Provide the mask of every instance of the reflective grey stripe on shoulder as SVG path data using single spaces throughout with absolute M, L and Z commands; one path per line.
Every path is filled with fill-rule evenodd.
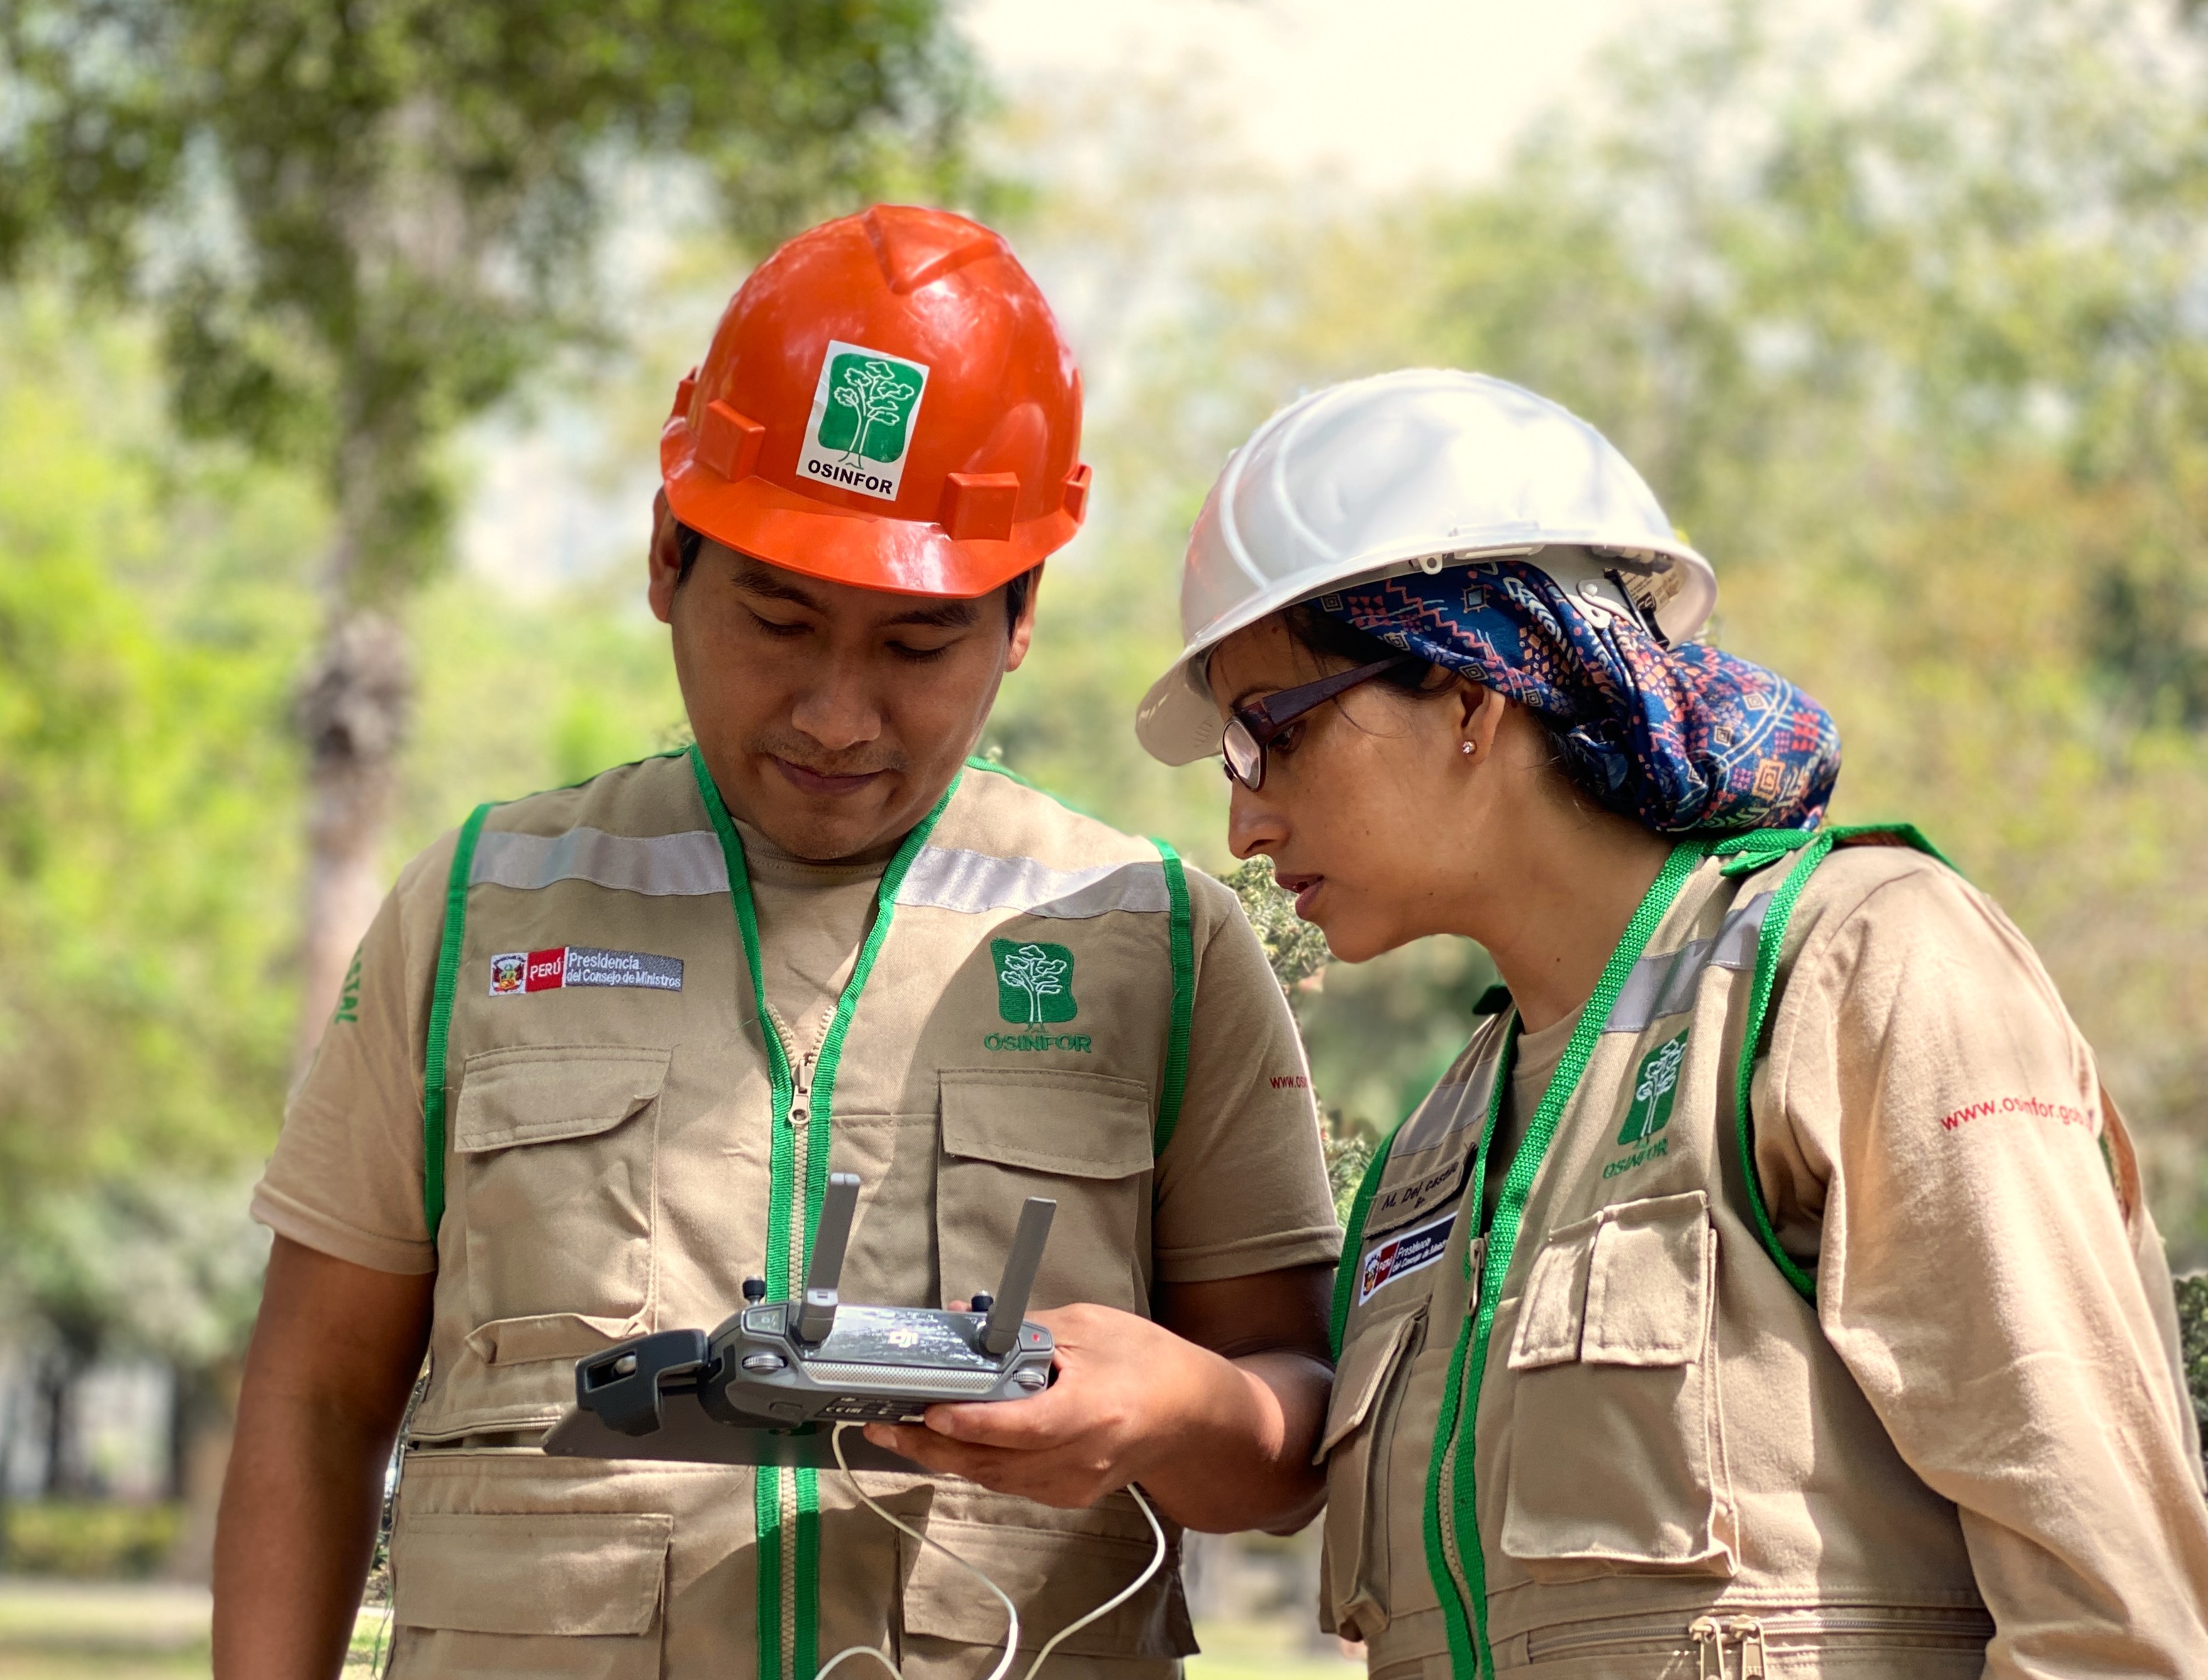
M 1132 861 L 1071 871 L 1055 870 L 1033 859 L 1011 859 L 963 849 L 927 847 L 913 861 L 896 897 L 899 906 L 923 906 L 971 914 L 1008 909 L 1054 919 L 1088 919 L 1116 911 L 1167 912 L 1170 903 L 1163 868 L 1158 861 Z
M 1437 1084 L 1397 1135 L 1389 1153 L 1391 1165 L 1437 1147 L 1467 1127 L 1477 1128 L 1485 1124 L 1498 1059 L 1491 1055 L 1482 1058 L 1468 1072 L 1468 1077 L 1459 1083 Z
M 470 881 L 525 890 L 542 889 L 564 880 L 583 880 L 608 888 L 651 896 L 715 896 L 729 892 L 727 868 L 717 836 L 709 829 L 650 837 L 619 836 L 591 827 L 579 827 L 556 837 L 489 830 L 480 836 Z
M 1752 970 L 1755 963 L 1762 922 L 1773 895 L 1764 891 L 1728 912 L 1715 937 L 1689 941 L 1673 951 L 1641 958 L 1628 978 L 1602 1030 L 1606 1034 L 1643 1032 L 1653 1021 L 1692 1009 L 1703 972 L 1712 965 L 1732 970 Z

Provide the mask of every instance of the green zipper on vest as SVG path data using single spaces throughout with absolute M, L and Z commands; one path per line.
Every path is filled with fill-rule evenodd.
M 1577 1023 L 1506 1174 L 1483 1258 L 1473 1310 L 1461 1328 L 1446 1382 L 1429 1468 L 1425 1521 L 1429 1570 L 1443 1611 L 1455 1674 L 1491 1677 L 1495 1671 L 1488 1639 L 1485 1563 L 1477 1516 L 1476 1419 L 1494 1315 L 1512 1261 L 1527 1200 L 1563 1111 L 1574 1093 L 1625 981 L 1689 875 L 1711 849 L 1707 841 L 1686 840 L 1675 846 L 1627 925 Z M 1479 1197 L 1515 1038 L 1514 1014 L 1512 1036 L 1504 1046 L 1468 1196 Z
M 801 1108 L 788 1053 L 767 1010 L 758 923 L 741 840 L 695 744 L 688 753 L 699 790 L 721 843 L 770 1070 L 772 1112 L 766 1279 L 769 1299 L 789 1299 L 807 1259 L 828 1177 L 834 1088 L 841 1053 L 861 993 L 888 934 L 901 884 L 958 787 L 958 777 L 899 847 L 883 873 L 873 919 L 810 1071 Z M 756 1597 L 759 1680 L 807 1680 L 818 1664 L 819 1491 L 816 1470 L 784 1469 L 756 1473 L 754 1493 L 758 1566 Z

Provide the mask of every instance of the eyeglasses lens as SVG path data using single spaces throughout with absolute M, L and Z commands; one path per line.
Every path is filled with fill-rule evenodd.
M 1252 791 L 1258 789 L 1263 780 L 1264 753 L 1239 717 L 1229 721 L 1222 734 L 1222 747 L 1226 767 L 1231 777 Z

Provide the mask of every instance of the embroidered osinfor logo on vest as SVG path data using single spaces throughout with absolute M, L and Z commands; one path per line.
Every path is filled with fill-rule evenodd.
M 897 496 L 929 371 L 924 365 L 853 344 L 831 339 L 826 347 L 798 466 L 799 472 L 819 482 L 889 501 Z
M 1618 1146 L 1641 1144 L 1669 1123 L 1689 1034 L 1683 1031 L 1649 1053 L 1641 1063 L 1635 1075 L 1633 1098 L 1617 1139 Z
M 991 946 L 997 981 L 999 1014 L 1003 1020 L 1020 1026 L 1071 1021 L 1078 1011 L 1072 989 L 1074 957 L 1069 948 L 1053 944 L 995 939 Z

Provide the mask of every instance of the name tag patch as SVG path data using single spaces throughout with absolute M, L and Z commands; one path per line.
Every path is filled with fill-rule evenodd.
M 1393 1236 L 1367 1251 L 1359 1268 L 1358 1305 L 1362 1305 L 1384 1285 L 1435 1264 L 1443 1257 L 1457 1212 L 1453 1209 L 1437 1219 Z
M 623 987 L 679 992 L 682 987 L 683 963 L 681 959 L 651 954 L 579 947 L 561 947 L 531 951 L 497 954 L 490 959 L 489 992 L 493 997 L 577 987 Z

